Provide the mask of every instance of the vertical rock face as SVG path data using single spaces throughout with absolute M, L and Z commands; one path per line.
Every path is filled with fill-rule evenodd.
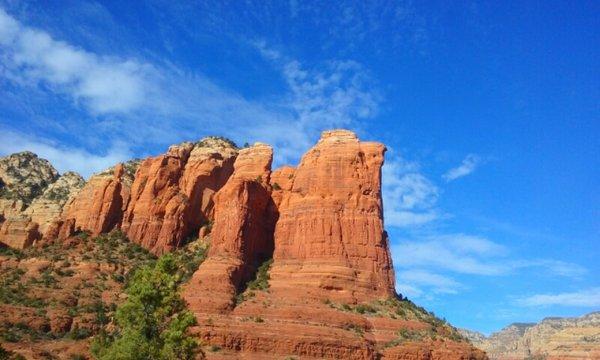
M 131 198 L 123 219 L 122 228 L 129 238 L 155 253 L 163 253 L 180 245 L 186 238 L 197 234 L 199 228 L 211 218 L 213 205 L 212 196 L 225 184 L 233 169 L 233 162 L 238 151 L 231 143 L 216 138 L 208 138 L 196 143 L 184 143 L 170 148 L 166 154 L 144 160 L 140 165 L 131 188 Z
M 359 141 L 353 132 L 343 130 L 325 131 L 317 145 L 305 154 L 299 166 L 293 173 L 291 184 L 282 182 L 288 190 L 282 189 L 281 200 L 277 199 L 279 215 L 275 231 L 275 247 L 271 286 L 274 292 L 280 291 L 292 295 L 339 299 L 356 302 L 377 298 L 386 298 L 395 294 L 393 269 L 386 236 L 383 227 L 381 191 L 381 170 L 385 148 L 382 144 Z M 286 170 L 289 178 L 292 170 Z
M 215 206 L 214 223 L 211 235 L 211 245 L 208 258 L 200 267 L 193 277 L 186 289 L 185 296 L 192 310 L 199 312 L 214 311 L 224 311 L 232 308 L 235 296 L 243 285 L 253 276 L 259 264 L 271 257 L 273 252 L 273 229 L 275 221 L 271 216 L 273 207 L 270 192 L 269 178 L 273 152 L 270 146 L 258 143 L 251 147 L 240 150 L 234 165 L 233 173 L 227 182 L 214 197 Z
M 131 184 L 139 162 L 134 160 L 108 169 L 92 176 L 79 193 L 66 205 L 62 219 L 66 225 L 63 236 L 67 235 L 76 230 L 85 230 L 90 232 L 94 235 L 109 231 L 120 225 L 124 211 L 128 203 Z

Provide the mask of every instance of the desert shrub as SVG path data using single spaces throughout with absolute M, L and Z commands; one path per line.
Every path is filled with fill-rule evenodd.
M 268 281 L 270 280 L 269 271 L 273 261 L 274 260 L 270 259 L 261 264 L 257 270 L 256 277 L 254 280 L 250 281 L 247 285 L 247 289 L 252 290 L 266 290 L 270 287 Z
M 75 340 L 79 340 L 87 338 L 92 335 L 91 334 L 91 330 L 87 328 L 81 328 L 77 325 L 76 324 L 66 336 L 71 339 Z
M 185 303 L 178 293 L 178 278 L 175 258 L 171 253 L 162 257 L 153 265 L 146 265 L 135 272 L 126 288 L 127 300 L 117 308 L 115 318 L 116 332 L 109 334 L 103 332 L 94 340 L 91 349 L 96 358 L 105 360 L 114 359 L 193 359 L 198 350 L 198 345 L 192 336 L 188 336 L 187 329 L 195 323 L 195 318 L 192 313 L 185 309 Z

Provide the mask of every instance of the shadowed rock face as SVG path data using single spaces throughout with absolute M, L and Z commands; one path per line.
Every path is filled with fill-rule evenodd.
M 353 302 L 394 296 L 394 275 L 386 235 L 383 228 L 381 189 L 381 170 L 385 148 L 382 144 L 359 141 L 353 133 L 345 130 L 325 131 L 317 145 L 305 154 L 298 168 L 293 173 L 289 170 L 287 182 L 284 174 L 277 174 L 284 187 L 276 197 L 279 215 L 275 231 L 275 243 L 274 264 L 271 274 L 273 291 L 293 295 L 335 299 Z
M 208 138 L 196 144 L 186 143 L 171 147 L 166 154 L 144 160 L 140 165 L 131 188 L 131 198 L 123 219 L 122 229 L 131 240 L 158 254 L 169 251 L 181 245 L 187 237 L 196 236 L 200 227 L 212 218 L 213 206 L 212 197 L 225 183 L 233 171 L 233 163 L 238 152 L 233 146 L 224 141 Z
M 223 311 L 230 310 L 235 303 L 235 296 L 253 275 L 261 263 L 273 256 L 273 229 L 275 221 L 272 215 L 273 208 L 270 193 L 269 177 L 273 153 L 270 146 L 262 144 L 255 145 L 241 150 L 235 162 L 233 175 L 214 197 L 215 205 L 214 224 L 211 235 L 211 245 L 208 258 L 195 273 L 184 294 L 192 310 L 198 312 Z

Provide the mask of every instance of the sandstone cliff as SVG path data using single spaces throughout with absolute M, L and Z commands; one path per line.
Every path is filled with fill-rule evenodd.
M 209 255 L 185 287 L 183 294 L 200 323 L 193 330 L 203 342 L 221 350 L 207 356 L 224 359 L 244 357 L 277 359 L 285 357 L 355 359 L 484 359 L 485 355 L 460 338 L 452 328 L 406 300 L 397 299 L 394 289 L 394 278 L 386 234 L 383 229 L 381 193 L 381 169 L 385 147 L 377 143 L 361 142 L 351 131 L 325 131 L 317 145 L 306 154 L 297 168 L 285 167 L 270 172 L 271 149 L 264 145 L 257 145 L 241 151 L 235 163 L 233 175 L 215 197 L 215 214 Z
M 218 138 L 207 138 L 197 143 L 185 143 L 171 147 L 166 154 L 144 160 L 140 165 L 131 188 L 131 199 L 123 217 L 122 228 L 129 238 L 157 254 L 169 251 L 179 246 L 189 237 L 196 237 L 202 225 L 207 223 L 212 219 L 213 209 L 213 196 L 227 181 L 233 170 L 233 163 L 238 152 L 233 144 Z
M 68 236 L 77 231 L 88 231 L 94 236 L 111 230 L 120 225 L 130 197 L 130 190 L 139 161 L 133 160 L 123 164 L 119 164 L 91 177 L 81 190 L 65 207 L 63 215 L 60 221 L 60 225 L 63 229 L 62 237 Z
M 488 337 L 478 333 L 463 331 L 464 335 L 468 337 L 474 344 L 487 352 L 491 359 L 506 360 L 518 360 L 530 358 L 536 358 L 549 360 L 568 359 L 600 359 L 600 312 L 595 312 L 578 318 L 547 318 L 538 323 L 512 324 Z

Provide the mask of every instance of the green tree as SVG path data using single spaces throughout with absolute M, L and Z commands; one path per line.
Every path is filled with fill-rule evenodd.
M 175 259 L 170 253 L 161 257 L 154 266 L 148 265 L 136 271 L 128 285 L 126 291 L 128 298 L 117 310 L 115 316 L 115 324 L 117 329 L 113 334 L 102 333 L 95 338 L 91 351 L 98 360 L 178 359 L 193 359 L 199 350 L 197 342 L 187 332 L 188 328 L 196 323 L 195 318 L 185 307 L 185 303 L 178 293 L 179 274 Z

